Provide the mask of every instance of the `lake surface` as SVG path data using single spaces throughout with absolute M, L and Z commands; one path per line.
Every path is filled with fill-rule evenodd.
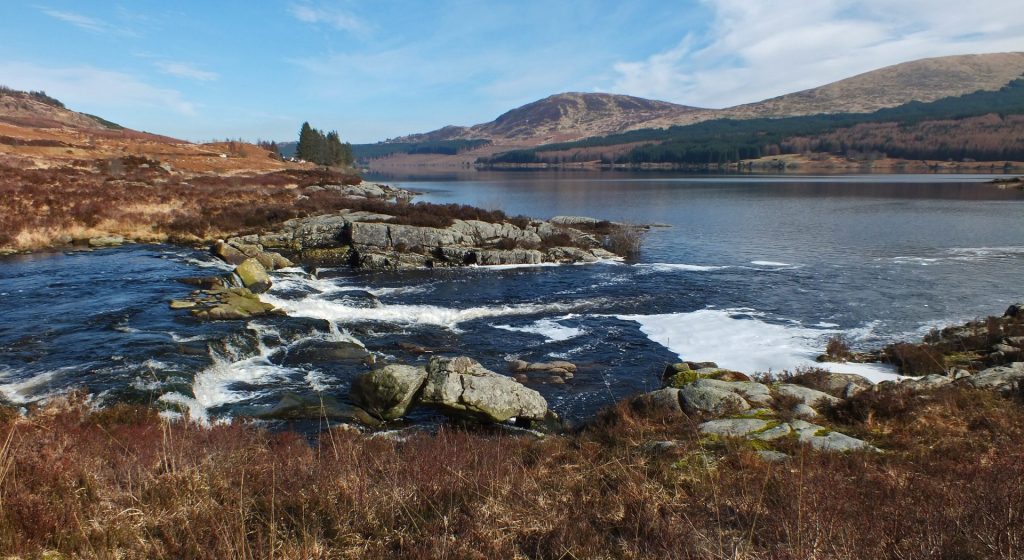
M 663 365 L 684 358 L 751 372 L 788 369 L 810 364 L 830 336 L 843 332 L 858 348 L 871 348 L 948 324 L 1000 312 L 1024 297 L 1024 193 L 983 185 L 986 176 L 942 175 L 852 176 L 711 176 L 542 171 L 384 178 L 393 184 L 425 193 L 418 200 L 465 203 L 543 218 L 568 214 L 666 226 L 650 229 L 639 261 L 551 267 L 483 268 L 376 274 L 327 269 L 316 279 L 295 268 L 278 274 L 267 300 L 287 310 L 289 316 L 241 322 L 199 323 L 166 303 L 192 290 L 174 279 L 230 270 L 202 251 L 160 245 L 11 258 L 0 262 L 0 396 L 17 403 L 33 402 L 75 387 L 86 387 L 100 404 L 122 400 L 152 403 L 210 421 L 266 410 L 288 392 L 307 399 L 332 398 L 343 402 L 351 379 L 368 368 L 360 361 L 324 360 L 305 349 L 358 342 L 383 361 L 423 363 L 427 357 L 406 352 L 398 343 L 414 343 L 443 353 L 471 355 L 496 371 L 506 371 L 506 361 L 567 359 L 579 365 L 578 375 L 564 385 L 535 384 L 558 412 L 578 420 L 629 394 L 656 388 Z M 893 375 L 881 366 L 843 366 L 841 371 L 857 371 L 878 379 Z

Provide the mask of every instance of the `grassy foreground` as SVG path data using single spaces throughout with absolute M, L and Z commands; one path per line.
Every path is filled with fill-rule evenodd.
M 0 554 L 20 558 L 771 558 L 1021 558 L 1024 551 L 1024 407 L 1016 397 L 947 386 L 938 392 L 864 392 L 828 414 L 833 423 L 880 446 L 885 453 L 826 454 L 792 445 L 793 459 L 777 463 L 762 462 L 747 442 L 701 440 L 695 429 L 697 418 L 656 418 L 620 403 L 579 434 L 542 439 L 444 428 L 435 434 L 411 433 L 401 438 L 371 437 L 342 426 L 329 429 L 313 444 L 293 433 L 273 433 L 238 423 L 206 429 L 186 423 L 167 423 L 151 409 L 123 406 L 94 411 L 79 397 L 63 399 L 21 416 L 6 408 L 0 426 Z

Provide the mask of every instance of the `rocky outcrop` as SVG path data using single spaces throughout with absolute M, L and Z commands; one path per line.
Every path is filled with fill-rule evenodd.
M 269 271 L 290 260 L 317 266 L 350 266 L 369 269 L 402 269 L 444 267 L 506 265 L 535 265 L 547 262 L 561 263 L 592 262 L 616 256 L 603 248 L 602 238 L 573 228 L 537 220 L 518 225 L 508 222 L 495 223 L 478 220 L 453 220 L 448 227 L 431 227 L 403 224 L 393 215 L 360 211 L 341 211 L 333 214 L 288 220 L 279 231 L 229 239 L 214 246 L 213 252 L 226 261 L 236 265 L 242 254 L 259 259 Z
M 200 319 L 213 320 L 228 320 L 247 319 L 272 313 L 276 311 L 274 306 L 260 301 L 257 295 L 245 288 L 231 287 L 218 287 L 211 289 L 194 292 L 189 298 L 171 301 L 169 306 L 173 309 L 190 309 L 193 316 Z

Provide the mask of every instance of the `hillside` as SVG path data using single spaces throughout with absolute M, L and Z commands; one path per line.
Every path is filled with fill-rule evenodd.
M 57 167 L 70 164 L 86 164 L 91 161 L 102 161 L 129 156 L 148 158 L 185 173 L 231 173 L 281 170 L 292 166 L 276 159 L 272 154 L 253 145 L 241 142 L 221 142 L 198 144 L 165 136 L 132 130 L 95 116 L 77 112 L 67 108 L 59 101 L 41 92 L 23 92 L 0 86 L 0 164 L 23 169 Z
M 164 241 L 171 239 L 193 242 L 236 234 L 259 227 L 270 227 L 293 217 L 334 210 L 345 202 L 337 197 L 299 196 L 296 189 L 315 184 L 358 184 L 358 175 L 281 161 L 276 155 L 253 144 L 237 141 L 197 144 L 126 128 L 97 117 L 75 112 L 42 92 L 22 92 L 0 87 L 0 253 L 81 244 L 118 244 L 125 241 Z
M 717 118 L 777 117 L 842 113 L 866 113 L 897 106 L 913 101 L 929 102 L 979 91 L 995 91 L 1024 74 L 1024 52 L 964 55 L 923 59 L 889 66 L 818 87 L 758 102 L 724 109 L 716 114 Z
M 629 130 L 641 124 L 657 119 L 686 121 L 689 115 L 702 112 L 699 108 L 623 95 L 571 92 L 553 95 L 506 112 L 493 121 L 469 127 L 448 126 L 433 132 L 402 137 L 393 141 L 412 143 L 462 139 L 485 139 L 497 143 L 535 145 L 539 143 L 558 142 Z
M 889 66 L 818 87 L 758 102 L 721 109 L 702 109 L 620 95 L 570 93 L 557 95 L 508 111 L 493 121 L 469 127 L 450 126 L 431 132 L 403 137 L 389 142 L 405 144 L 399 149 L 390 150 L 392 155 L 373 161 L 371 166 L 381 168 L 423 164 L 421 144 L 474 139 L 489 141 L 487 145 L 475 150 L 460 150 L 456 156 L 429 158 L 430 165 L 464 165 L 475 156 L 486 157 L 513 150 L 581 141 L 593 146 L 592 139 L 638 131 L 665 129 L 724 119 L 738 120 L 767 119 L 821 115 L 865 114 L 918 102 L 926 103 L 982 91 L 997 91 L 1024 74 L 1024 52 L 949 56 L 925 59 Z M 367 159 L 390 153 L 377 147 Z M 585 154 L 598 156 L 602 155 L 592 150 Z

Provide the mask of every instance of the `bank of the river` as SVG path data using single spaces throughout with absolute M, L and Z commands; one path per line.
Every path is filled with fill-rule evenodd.
M 131 557 L 473 557 L 482 553 L 498 557 L 672 557 L 753 559 L 771 557 L 943 557 L 1016 558 L 1022 539 L 1024 409 L 1017 386 L 970 382 L 992 376 L 979 371 L 956 380 L 894 383 L 871 387 L 824 373 L 808 373 L 792 378 L 745 381 L 726 371 L 695 363 L 673 365 L 666 378 L 671 387 L 607 409 L 580 431 L 564 435 L 443 427 L 429 432 L 413 429 L 365 434 L 346 426 L 327 427 L 312 443 L 290 432 L 270 432 L 243 422 L 201 428 L 186 422 L 166 422 L 151 408 L 120 405 L 96 410 L 79 396 L 56 399 L 23 415 L 0 407 L 0 492 L 0 548 L 14 557 L 126 556 Z M 943 339 L 971 340 L 1012 338 L 1024 325 L 1022 306 L 1001 317 L 943 332 Z M 715 398 L 732 402 L 729 407 L 710 408 Z M 1024 367 L 1006 368 L 1022 379 Z M 765 396 L 755 386 L 771 388 Z

